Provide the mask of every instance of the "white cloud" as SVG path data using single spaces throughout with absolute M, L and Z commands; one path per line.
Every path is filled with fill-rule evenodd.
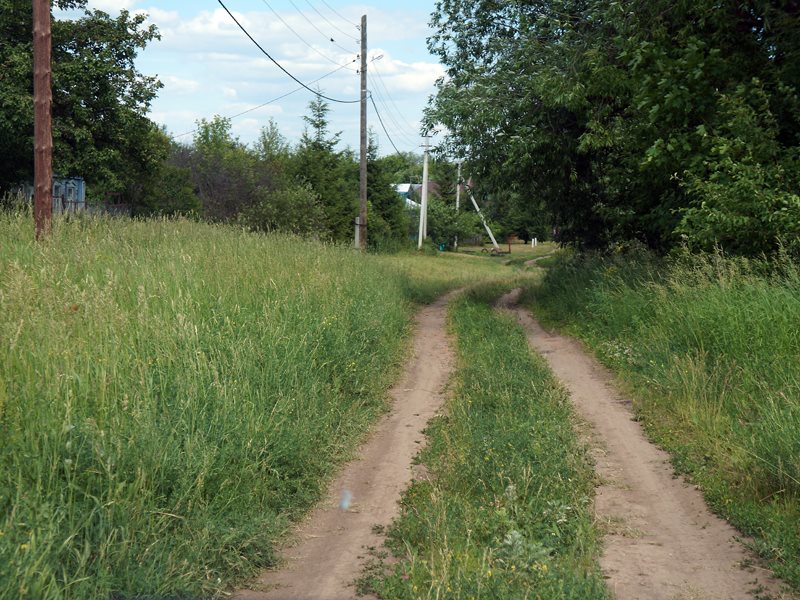
M 184 79 L 171 75 L 168 75 L 159 77 L 165 86 L 165 89 L 177 94 L 191 94 L 196 92 L 201 88 L 201 83 L 197 81 L 189 79 Z
M 394 59 L 388 52 L 378 48 L 370 52 L 371 60 L 368 67 L 368 74 L 371 67 L 379 79 L 379 85 L 383 84 L 390 93 L 426 92 L 431 90 L 436 80 L 445 74 L 445 70 L 440 63 L 422 61 L 418 62 L 408 63 Z
M 248 103 L 231 103 L 225 106 L 224 114 L 239 114 L 245 112 L 249 115 L 253 115 L 250 118 L 258 116 L 276 116 L 282 114 L 283 110 L 281 106 L 277 104 L 255 105 Z
M 257 49 L 222 8 L 199 11 L 199 7 L 180 11 L 146 7 L 154 0 L 127 0 L 125 4 L 147 13 L 160 30 L 163 39 L 153 43 L 141 54 L 140 69 L 147 74 L 165 73 L 159 77 L 165 84 L 154 104 L 153 118 L 177 134 L 193 129 L 195 120 L 217 114 L 231 116 L 286 94 L 300 87 Z M 427 33 L 428 14 L 382 8 L 353 6 L 340 8 L 342 15 L 369 14 L 370 59 L 382 53 L 384 57 L 375 63 L 370 89 L 378 89 L 374 71 L 379 71 L 386 89 L 380 88 L 386 98 L 379 108 L 392 136 L 402 149 L 418 147 L 416 138 L 403 144 L 402 133 L 414 132 L 434 81 L 445 72 L 426 51 L 424 37 Z M 355 100 L 359 93 L 358 63 L 353 62 L 358 51 L 357 44 L 345 34 L 334 30 L 329 22 L 310 12 L 280 11 L 283 22 L 261 5 L 260 10 L 233 13 L 242 24 L 284 68 L 305 83 L 334 98 Z M 303 128 L 302 115 L 306 114 L 311 95 L 306 91 L 299 92 L 235 119 L 233 125 L 243 141 L 252 141 L 252 133 L 274 116 L 288 139 L 294 139 Z M 358 106 L 331 104 L 331 131 L 344 130 L 343 144 L 357 145 Z M 323 5 L 314 2 L 336 25 L 358 37 L 355 28 L 332 15 Z M 370 116 L 370 125 L 383 135 L 376 117 Z M 331 74 L 340 64 L 347 67 Z
M 180 14 L 176 11 L 171 11 L 165 10 L 155 7 L 151 7 L 147 8 L 143 8 L 132 11 L 136 14 L 143 14 L 147 15 L 149 24 L 150 23 L 156 24 L 161 29 L 175 24 L 180 22 Z
M 237 121 L 232 125 L 233 134 L 246 136 L 248 138 L 255 138 L 261 127 L 259 120 L 252 118 L 244 118 Z
M 101 10 L 113 14 L 117 14 L 120 10 L 125 9 L 129 10 L 137 3 L 136 0 L 90 0 L 88 3 L 88 8 Z

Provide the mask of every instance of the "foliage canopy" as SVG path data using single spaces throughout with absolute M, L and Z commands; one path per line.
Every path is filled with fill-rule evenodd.
M 426 113 L 429 124 L 442 123 L 452 132 L 445 149 L 455 156 L 470 157 L 472 171 L 493 188 L 520 193 L 547 206 L 561 240 L 590 248 L 637 240 L 662 251 L 684 241 L 698 249 L 720 245 L 738 252 L 771 252 L 800 231 L 800 97 L 800 3 L 795 0 L 677 0 L 635 0 L 628 2 L 589 0 L 538 0 L 522 3 L 502 3 L 486 0 L 437 1 L 429 47 L 448 69 Z

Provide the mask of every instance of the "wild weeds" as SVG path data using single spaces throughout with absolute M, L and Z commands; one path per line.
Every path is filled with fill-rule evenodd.
M 411 308 L 404 276 L 344 249 L 278 236 L 263 236 L 183 221 L 130 222 L 89 218 L 57 223 L 52 238 L 38 244 L 32 240 L 32 225 L 24 215 L 0 213 L 0 468 L 0 599 L 207 597 L 273 563 L 273 541 L 317 498 L 333 465 L 352 453 L 354 445 L 383 406 L 384 394 L 402 357 Z

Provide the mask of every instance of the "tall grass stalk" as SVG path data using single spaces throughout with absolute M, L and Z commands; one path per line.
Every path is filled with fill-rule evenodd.
M 371 257 L 362 257 L 347 249 L 183 221 L 140 222 L 88 219 L 57 222 L 52 238 L 37 245 L 27 216 L 0 212 L 0 461 L 0 599 L 50 599 L 208 597 L 274 563 L 274 541 L 318 496 L 334 465 L 351 454 L 355 444 L 384 405 L 385 394 L 404 355 L 414 287 L 406 273 Z M 454 282 L 439 280 L 439 289 Z

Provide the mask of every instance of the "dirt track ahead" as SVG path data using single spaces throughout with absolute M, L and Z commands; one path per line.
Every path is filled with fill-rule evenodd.
M 378 425 L 359 453 L 360 458 L 348 464 L 340 475 L 330 486 L 326 498 L 299 529 L 293 544 L 286 546 L 282 553 L 286 563 L 281 569 L 264 573 L 250 590 L 239 591 L 233 597 L 241 600 L 291 599 L 338 600 L 357 597 L 352 582 L 360 575 L 368 547 L 379 547 L 383 539 L 373 531 L 375 525 L 389 525 L 398 513 L 400 494 L 412 480 L 412 459 L 418 452 L 424 439 L 422 430 L 444 402 L 444 389 L 453 367 L 453 354 L 446 333 L 446 312 L 451 293 L 421 310 L 417 315 L 412 356 L 400 382 L 391 392 L 393 403 L 391 411 Z
M 730 525 L 710 512 L 698 490 L 675 476 L 667 454 L 650 443 L 633 417 L 629 402 L 615 389 L 611 376 L 573 339 L 544 331 L 526 310 L 515 308 L 519 289 L 502 298 L 499 305 L 512 309 L 527 332 L 530 345 L 545 358 L 556 375 L 569 391 L 578 414 L 592 426 L 596 470 L 602 482 L 595 500 L 596 518 L 607 530 L 601 564 L 611 590 L 618 599 L 665 600 L 752 599 L 758 594 L 770 593 L 773 598 L 788 598 L 768 571 L 755 567 L 744 569 L 742 565 L 758 565 L 759 561 L 734 539 L 739 534 Z

